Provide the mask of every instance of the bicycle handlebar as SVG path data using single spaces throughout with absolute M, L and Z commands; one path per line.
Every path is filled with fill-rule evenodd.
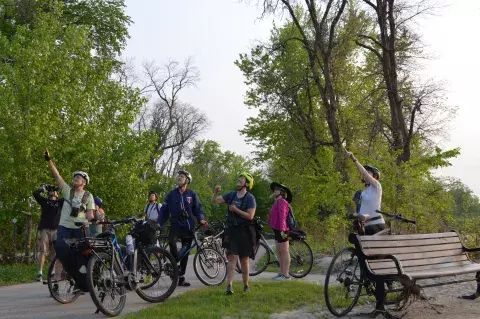
M 414 225 L 416 225 L 416 221 L 411 219 L 404 218 L 401 214 L 395 214 L 382 211 L 378 210 L 375 211 L 378 213 L 394 219 L 399 220 L 403 222 L 410 223 Z
M 75 225 L 81 227 L 81 226 L 94 225 L 118 225 L 132 223 L 142 220 L 143 219 L 129 218 L 123 218 L 125 219 L 106 221 L 98 221 L 92 220 L 84 222 L 74 222 Z

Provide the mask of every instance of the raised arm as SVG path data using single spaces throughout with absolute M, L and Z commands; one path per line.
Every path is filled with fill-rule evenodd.
M 216 186 L 214 190 L 214 192 L 212 198 L 212 203 L 216 204 L 220 204 L 225 203 L 225 201 L 223 197 L 218 194 L 221 192 L 221 186 Z
M 43 154 L 44 157 L 47 162 L 52 173 L 56 181 L 57 185 L 61 190 L 65 184 L 64 180 L 63 179 L 59 173 L 49 154 L 48 149 L 45 149 L 45 151 Z
M 364 181 L 374 187 L 378 187 L 378 181 L 371 175 L 368 172 L 364 167 L 355 157 L 352 152 L 347 152 L 347 154 L 350 159 L 354 162 L 360 174 Z

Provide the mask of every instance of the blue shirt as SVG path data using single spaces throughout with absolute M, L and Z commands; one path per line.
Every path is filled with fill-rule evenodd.
M 158 218 L 158 223 L 161 225 L 165 224 L 169 219 L 172 226 L 173 227 L 187 228 L 192 231 L 195 227 L 195 223 L 193 217 L 195 216 L 198 222 L 204 219 L 204 215 L 200 201 L 196 193 L 193 190 L 187 189 L 182 195 L 177 187 L 166 195 L 164 202 L 161 207 Z M 183 211 L 186 211 L 186 218 L 181 217 Z
M 254 196 L 250 193 L 247 192 L 242 198 L 237 198 L 237 191 L 232 191 L 234 192 L 227 193 L 221 196 L 228 205 L 235 205 L 239 209 L 245 212 L 249 209 L 256 208 L 256 202 Z M 243 218 L 236 213 L 230 212 L 227 208 L 227 216 L 226 220 L 227 226 L 245 225 L 246 224 L 251 222 Z

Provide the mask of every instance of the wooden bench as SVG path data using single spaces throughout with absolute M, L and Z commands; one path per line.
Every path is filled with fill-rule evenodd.
M 472 273 L 478 273 L 474 278 L 466 280 L 457 280 L 449 282 L 420 286 L 421 288 L 474 280 L 480 281 L 480 265 L 472 261 L 467 253 L 480 251 L 480 247 L 471 249 L 464 247 L 456 231 L 427 234 L 405 235 L 361 236 L 351 233 L 349 240 L 356 248 L 358 257 L 368 279 L 376 283 L 375 295 L 377 302 L 376 309 L 384 312 L 385 280 L 399 281 L 403 284 L 414 284 L 418 280 L 432 278 L 437 278 Z

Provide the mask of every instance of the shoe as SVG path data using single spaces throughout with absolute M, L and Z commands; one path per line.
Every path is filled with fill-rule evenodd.
M 185 281 L 185 277 L 181 276 L 183 277 L 180 277 L 178 282 L 178 286 L 187 287 L 189 287 L 191 284 L 189 282 Z
M 79 270 L 80 273 L 85 274 L 86 274 L 86 266 L 84 265 L 82 265 Z
M 458 297 L 462 299 L 473 300 L 478 299 L 476 298 L 480 297 L 480 293 L 478 292 L 473 293 L 475 294 L 469 295 L 465 295 Z
M 250 292 L 250 287 L 247 285 L 245 285 L 243 289 L 243 292 L 246 293 Z
M 291 280 L 291 277 L 290 276 L 286 276 L 282 274 L 281 275 L 277 277 L 274 279 L 272 280 L 280 281 L 287 280 Z
M 227 285 L 227 288 L 225 294 L 228 295 L 233 295 L 234 293 L 234 292 L 231 285 Z
M 38 282 L 41 282 L 42 280 L 42 274 L 39 273 L 36 278 L 37 283 Z
M 278 273 L 277 275 L 272 278 L 272 280 L 278 280 L 278 278 L 284 276 L 282 274 Z

